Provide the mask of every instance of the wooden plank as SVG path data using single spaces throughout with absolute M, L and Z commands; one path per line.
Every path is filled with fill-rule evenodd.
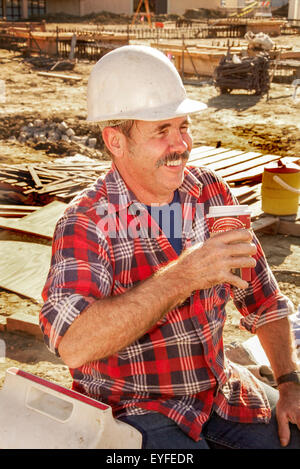
M 41 329 L 39 325 L 39 318 L 35 316 L 20 312 L 18 312 L 8 317 L 7 316 L 6 325 L 6 331 L 11 332 L 20 331 L 32 335 L 41 340 L 43 340 L 43 335 Z
M 238 199 L 240 204 L 244 204 L 249 205 L 253 203 L 255 203 L 256 200 L 261 198 L 261 184 L 259 184 L 257 190 L 256 190 L 249 194 L 247 194 L 243 196 Z
M 255 232 L 258 231 L 262 230 L 266 228 L 274 225 L 276 228 L 276 224 L 278 227 L 279 222 L 279 218 L 278 217 L 270 216 L 265 216 L 253 221 L 252 224 L 252 228 Z
M 61 180 L 50 183 L 44 186 L 39 192 L 40 193 L 47 193 L 57 188 L 58 187 L 66 187 L 74 185 L 74 181 L 70 180 L 70 177 L 65 177 L 67 178 L 62 178 Z
M 251 211 L 251 219 L 252 219 L 256 218 L 260 216 L 264 213 L 261 207 L 261 200 L 258 200 L 253 203 L 249 204 L 249 207 Z
M 252 186 L 246 185 L 245 186 L 237 187 L 231 187 L 230 189 L 234 196 L 238 199 L 239 199 L 253 192 L 254 191 L 256 186 Z
M 43 186 L 38 175 L 33 166 L 34 165 L 28 165 L 28 169 L 31 176 L 34 182 L 36 187 L 38 187 L 38 188 Z
M 78 81 L 82 80 L 82 78 L 78 76 L 61 74 L 52 72 L 37 72 L 38 75 L 55 78 L 65 79 L 69 80 Z
M 280 220 L 277 232 L 280 234 L 290 235 L 298 237 L 300 237 L 300 223 L 295 222 L 287 221 L 280 219 Z
M 26 233 L 42 237 L 48 239 L 52 239 L 55 227 L 58 220 L 62 215 L 67 205 L 63 202 L 58 201 L 54 201 L 49 204 L 30 214 L 26 216 L 19 220 L 8 220 L 4 218 L 0 218 L 0 228 L 7 229 L 19 232 Z
M 23 211 L 29 212 L 33 212 L 37 210 L 42 207 L 36 206 L 20 205 L 4 204 L 0 204 L 0 210 L 4 210 L 11 211 L 9 210 L 18 211 L 25 212 Z
M 259 165 L 251 169 L 249 169 L 235 173 L 235 172 L 231 175 L 225 176 L 219 173 L 223 172 L 222 171 L 218 173 L 222 177 L 226 180 L 227 183 L 239 182 L 245 180 L 250 180 L 256 178 L 257 178 L 263 174 L 264 168 L 266 163 Z M 298 156 L 293 158 L 289 158 L 289 161 L 294 162 L 298 161 L 299 160 Z M 280 156 L 275 157 L 275 160 L 281 158 Z M 226 171 L 225 169 L 224 172 Z
M 10 211 L 4 211 L 0 210 L 0 217 L 9 218 L 21 218 L 25 216 L 31 212 Z
M 217 155 L 221 153 L 226 153 L 224 152 L 232 151 L 227 149 L 221 148 L 212 148 L 214 149 L 207 150 L 200 153 L 194 153 L 193 155 L 192 151 L 189 158 L 189 162 L 194 162 L 195 160 L 200 161 L 204 158 Z
M 202 157 L 204 158 L 194 160 L 193 163 L 194 165 L 205 166 L 209 166 L 210 168 L 210 164 L 224 160 L 228 160 L 233 157 L 243 154 L 243 152 L 239 150 L 228 150 L 225 152 L 220 152 L 217 154 L 213 154 L 206 156 Z
M 215 149 L 216 147 L 211 146 L 207 146 L 203 145 L 205 146 L 196 147 L 192 148 L 190 155 L 193 156 L 197 154 L 199 154 L 205 151 L 207 151 Z
M 47 277 L 50 265 L 51 257 L 51 246 L 34 243 L 14 241 L 4 241 L 0 240 L 0 287 L 33 299 L 38 302 L 42 302 L 41 293 Z
M 249 152 L 245 153 L 240 153 L 237 155 L 224 160 L 218 161 L 212 163 L 208 163 L 207 166 L 211 169 L 215 171 L 216 171 L 237 165 L 237 164 L 241 164 L 244 162 L 251 162 L 258 158 L 264 156 L 260 153 L 254 152 Z
M 281 156 L 273 155 L 264 155 L 251 161 L 244 162 L 240 164 L 234 165 L 233 167 L 229 167 L 224 169 L 220 169 L 220 170 L 216 172 L 222 177 L 225 178 L 232 175 L 243 172 L 244 171 L 248 172 L 250 170 L 254 168 L 254 169 L 258 167 L 263 167 L 267 164 L 273 161 L 279 160 Z

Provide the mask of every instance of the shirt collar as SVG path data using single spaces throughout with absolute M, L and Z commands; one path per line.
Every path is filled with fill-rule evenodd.
M 137 199 L 135 195 L 127 186 L 116 167 L 113 162 L 110 170 L 105 177 L 105 181 L 107 190 L 107 198 L 109 203 L 114 205 L 116 212 L 125 209 L 132 204 L 144 207 Z M 191 171 L 189 167 L 185 167 L 184 174 L 184 178 L 183 182 L 179 188 L 179 191 L 182 196 L 181 199 L 183 203 L 187 197 L 190 197 L 198 199 L 201 193 L 203 184 L 201 183 Z

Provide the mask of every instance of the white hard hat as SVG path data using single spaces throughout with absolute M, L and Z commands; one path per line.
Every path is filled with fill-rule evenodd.
M 207 107 L 204 103 L 187 98 L 186 92 L 179 74 L 173 64 L 162 52 L 148 46 L 130 45 L 117 48 L 102 57 L 93 68 L 89 78 L 88 87 L 88 121 L 104 121 L 129 119 L 151 121 L 165 120 L 201 111 Z

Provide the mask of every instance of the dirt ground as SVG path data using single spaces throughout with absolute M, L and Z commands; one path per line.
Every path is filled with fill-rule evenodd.
M 15 164 L 51 161 L 79 152 L 72 143 L 61 142 L 47 143 L 32 142 L 21 143 L 11 137 L 18 137 L 23 126 L 38 119 L 49 122 L 59 122 L 64 121 L 75 130 L 77 135 L 97 136 L 98 144 L 102 145 L 97 128 L 86 123 L 86 87 L 89 73 L 93 64 L 86 61 L 78 62 L 72 72 L 62 72 L 82 77 L 81 81 L 75 82 L 41 76 L 37 74 L 37 70 L 17 52 L 0 50 L 0 76 L 5 84 L 5 101 L 0 103 L 0 163 Z M 283 156 L 300 156 L 299 120 L 300 102 L 300 91 L 296 102 L 292 97 L 294 90 L 291 85 L 272 83 L 269 98 L 236 91 L 229 95 L 220 95 L 219 91 L 211 84 L 200 86 L 186 85 L 189 97 L 204 101 L 209 109 L 202 114 L 191 116 L 191 128 L 195 146 L 206 145 L 276 154 Z M 72 384 L 68 368 L 56 357 L 50 353 L 42 342 L 27 335 L 0 332 L 0 344 L 4 345 L 5 357 L 0 357 L 0 387 L 3 383 L 6 368 L 15 366 L 68 387 Z M 276 277 L 283 292 L 288 295 L 296 308 L 300 303 L 300 280 L 299 271 L 300 243 L 299 238 L 281 235 L 259 235 L 270 266 L 276 270 Z M 19 312 L 37 316 L 41 306 L 31 300 L 0 289 L 0 314 L 6 316 Z M 233 306 L 229 305 L 225 336 L 225 342 L 241 341 L 249 337 L 248 333 L 239 329 L 239 316 Z M 300 37 L 286 36 L 274 39 L 277 44 L 285 44 L 300 49 Z M 28 237 L 8 234 L 2 230 L 0 238 L 7 237 L 31 241 Z M 100 147 L 92 152 L 95 158 L 104 158 Z M 288 274 L 280 271 L 285 269 L 295 272 Z

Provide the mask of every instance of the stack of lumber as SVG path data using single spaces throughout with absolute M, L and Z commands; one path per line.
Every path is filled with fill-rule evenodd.
M 35 205 L 42 205 L 52 200 L 60 199 L 67 202 L 79 193 L 83 189 L 94 182 L 99 176 L 108 170 L 111 162 L 87 160 L 89 161 L 63 162 L 32 164 L 10 165 L 4 164 L 0 165 L 0 202 L 11 203 L 23 203 Z

